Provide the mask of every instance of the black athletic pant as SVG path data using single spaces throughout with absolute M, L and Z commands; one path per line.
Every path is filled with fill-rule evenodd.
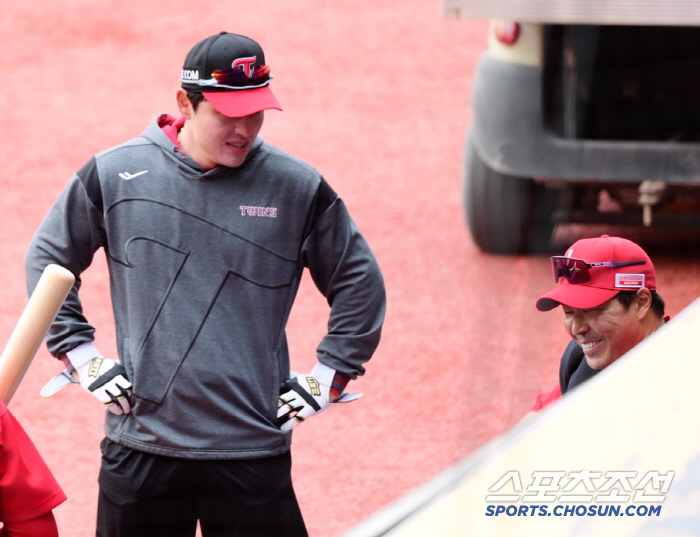
M 106 439 L 102 442 L 102 464 L 99 477 L 100 492 L 98 508 L 97 537 L 194 537 L 198 519 L 204 537 L 308 537 L 291 481 L 291 456 L 289 452 L 279 456 L 248 460 L 191 460 L 154 455 L 130 449 Z

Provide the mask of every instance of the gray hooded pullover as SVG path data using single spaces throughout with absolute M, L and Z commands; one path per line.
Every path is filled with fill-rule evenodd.
M 280 383 L 290 376 L 285 327 L 305 266 L 330 306 L 328 331 L 316 350 L 320 362 L 354 379 L 362 373 L 379 342 L 385 307 L 385 291 L 382 276 L 373 254 L 340 199 L 313 167 L 257 139 L 245 163 L 237 168 L 218 167 L 206 172 L 180 151 L 161 129 L 175 119 L 160 115 L 141 136 L 96 155 L 72 177 L 32 239 L 26 259 L 27 283 L 30 294 L 47 264 L 56 263 L 69 269 L 78 279 L 46 337 L 48 349 L 56 357 L 94 339 L 94 329 L 83 314 L 79 298 L 80 274 L 89 267 L 97 250 L 103 247 L 108 263 L 119 358 L 133 384 L 133 413 L 119 416 L 106 412 L 105 434 L 110 439 L 134 449 L 167 456 L 196 459 L 242 459 L 279 455 L 290 448 L 291 435 L 275 427 Z

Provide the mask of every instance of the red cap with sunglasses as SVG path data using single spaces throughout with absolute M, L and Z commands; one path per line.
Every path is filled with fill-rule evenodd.
M 650 258 L 640 246 L 627 239 L 602 235 L 601 237 L 582 239 L 573 244 L 567 251 L 565 256 L 556 256 L 551 258 L 552 268 L 555 282 L 560 282 L 560 286 L 537 299 L 537 310 L 548 311 L 561 304 L 578 309 L 588 309 L 596 307 L 611 299 L 622 290 L 634 290 L 645 287 L 651 290 L 656 290 L 655 271 Z

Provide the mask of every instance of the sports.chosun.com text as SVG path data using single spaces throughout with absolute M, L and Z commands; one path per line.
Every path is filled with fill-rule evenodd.
M 586 470 L 566 471 L 533 471 L 528 486 L 524 486 L 519 471 L 513 470 L 507 472 L 490 487 L 486 496 L 485 515 L 490 517 L 505 516 L 556 516 L 560 517 L 623 516 L 660 516 L 663 502 L 675 475 L 674 471 L 661 472 L 654 470 L 641 474 L 635 470 L 597 471 Z
M 636 504 L 623 506 L 619 505 L 564 505 L 558 504 L 554 506 L 546 505 L 487 505 L 485 515 L 488 516 L 580 516 L 660 516 L 662 505 L 654 505 Z

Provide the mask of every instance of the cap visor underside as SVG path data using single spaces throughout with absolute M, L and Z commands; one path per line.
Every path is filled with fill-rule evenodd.
M 594 308 L 613 298 L 622 289 L 604 289 L 581 285 L 570 285 L 562 285 L 539 298 L 536 304 L 537 309 L 541 311 L 548 311 L 555 308 L 560 304 L 579 309 L 587 309 Z
M 271 109 L 283 110 L 268 86 L 265 87 L 247 90 L 212 92 L 203 92 L 203 94 L 216 110 L 228 117 L 244 117 L 264 110 Z

